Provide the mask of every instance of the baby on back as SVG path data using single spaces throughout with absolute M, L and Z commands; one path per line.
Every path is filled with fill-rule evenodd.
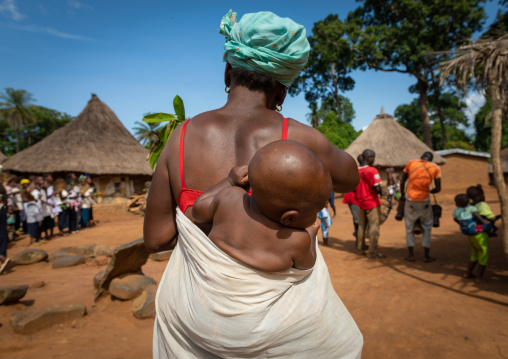
M 258 270 L 273 272 L 286 270 L 292 267 L 300 269 L 309 269 L 313 267 L 316 259 L 316 237 L 319 226 L 316 221 L 316 215 L 325 206 L 332 191 L 332 182 L 330 174 L 319 158 L 311 151 L 299 143 L 287 139 L 271 143 L 260 149 L 254 156 L 248 166 L 234 167 L 227 178 L 203 193 L 194 204 L 192 213 L 196 222 L 213 224 L 209 237 L 215 245 L 234 258 Z M 250 197 L 244 188 L 249 184 L 252 191 Z

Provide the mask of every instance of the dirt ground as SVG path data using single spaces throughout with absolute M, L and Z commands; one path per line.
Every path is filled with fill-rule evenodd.
M 431 254 L 437 258 L 436 263 L 422 263 L 423 250 L 418 242 L 416 249 L 418 259 L 414 264 L 403 260 L 406 254 L 404 224 L 394 220 L 394 212 L 381 228 L 380 251 L 387 255 L 387 259 L 370 259 L 354 254 L 353 224 L 347 206 L 337 199 L 337 213 L 330 234 L 330 247 L 321 247 L 335 289 L 356 321 L 364 337 L 363 358 L 508 358 L 508 265 L 502 249 L 501 237 L 491 238 L 491 262 L 487 270 L 488 283 L 479 284 L 462 278 L 469 258 L 469 247 L 467 241 L 451 218 L 453 208 L 452 199 L 458 189 L 447 189 L 438 197 L 444 209 L 441 227 L 433 229 Z M 46 283 L 45 287 L 30 289 L 19 304 L 0 306 L 0 358 L 146 358 L 151 357 L 152 319 L 138 320 L 131 313 L 132 301 L 121 302 L 108 297 L 94 304 L 93 276 L 103 268 L 92 263 L 64 269 L 52 269 L 47 261 L 33 265 L 12 267 L 0 277 L 0 286 L 26 284 L 41 280 Z M 58 238 L 38 247 L 50 253 L 64 246 L 98 243 L 114 246 L 142 237 L 142 218 L 128 213 L 103 213 L 95 215 L 101 221 L 97 226 L 68 237 Z M 14 333 L 9 322 L 10 315 L 21 310 L 41 308 L 55 304 L 86 304 L 88 315 L 74 322 L 48 328 L 32 335 L 19 335 Z M 167 263 L 149 260 L 143 268 L 144 273 L 159 281 Z M 7 253 L 11 258 L 27 247 L 28 239 L 23 239 L 10 245 Z M 494 189 L 488 188 L 485 196 L 495 212 L 500 212 Z

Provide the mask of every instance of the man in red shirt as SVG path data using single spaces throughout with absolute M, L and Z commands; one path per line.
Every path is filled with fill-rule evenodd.
M 385 255 L 377 252 L 379 235 L 380 219 L 380 207 L 381 203 L 378 195 L 382 195 L 381 186 L 381 179 L 378 170 L 372 166 L 375 160 L 375 152 L 369 149 L 367 149 L 362 152 L 363 159 L 358 170 L 360 175 L 360 182 L 355 191 L 357 201 L 360 208 L 359 219 L 359 226 L 357 236 L 357 254 L 364 254 L 365 234 L 368 222 L 368 231 L 370 243 L 367 255 L 368 258 L 385 258 Z

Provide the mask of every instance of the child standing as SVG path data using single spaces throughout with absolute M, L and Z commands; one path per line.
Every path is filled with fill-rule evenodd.
M 11 242 L 16 238 L 16 228 L 15 230 L 16 222 L 16 217 L 14 213 L 14 209 L 12 206 L 8 206 L 7 209 L 7 225 L 8 241 Z
M 329 212 L 325 206 L 318 214 L 318 218 L 319 218 L 321 222 L 321 226 L 323 241 L 323 243 L 326 247 L 328 244 L 328 240 L 329 228 L 332 224 L 332 220 L 330 215 Z
M 489 223 L 481 217 L 476 207 L 469 204 L 469 197 L 465 194 L 458 194 L 455 198 L 457 208 L 453 213 L 454 220 L 461 226 L 461 231 L 468 236 L 468 239 L 471 250 L 470 260 L 467 271 L 463 276 L 465 278 L 474 278 L 473 272 L 477 264 L 479 267 L 477 281 L 481 282 L 484 281 L 483 276 L 489 261 L 489 238 L 485 230 Z M 482 224 L 478 224 L 475 219 L 480 223 Z

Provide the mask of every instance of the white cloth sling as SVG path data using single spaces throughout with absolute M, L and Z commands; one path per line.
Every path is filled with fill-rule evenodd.
M 360 358 L 363 344 L 363 338 L 353 319 L 332 287 L 327 267 L 318 248 L 315 266 L 310 270 L 300 270 L 293 268 L 283 272 L 271 273 L 256 270 L 234 259 L 220 249 L 178 209 L 176 217 L 179 234 L 178 242 L 159 285 L 156 300 L 156 314 L 153 342 L 153 358 Z

